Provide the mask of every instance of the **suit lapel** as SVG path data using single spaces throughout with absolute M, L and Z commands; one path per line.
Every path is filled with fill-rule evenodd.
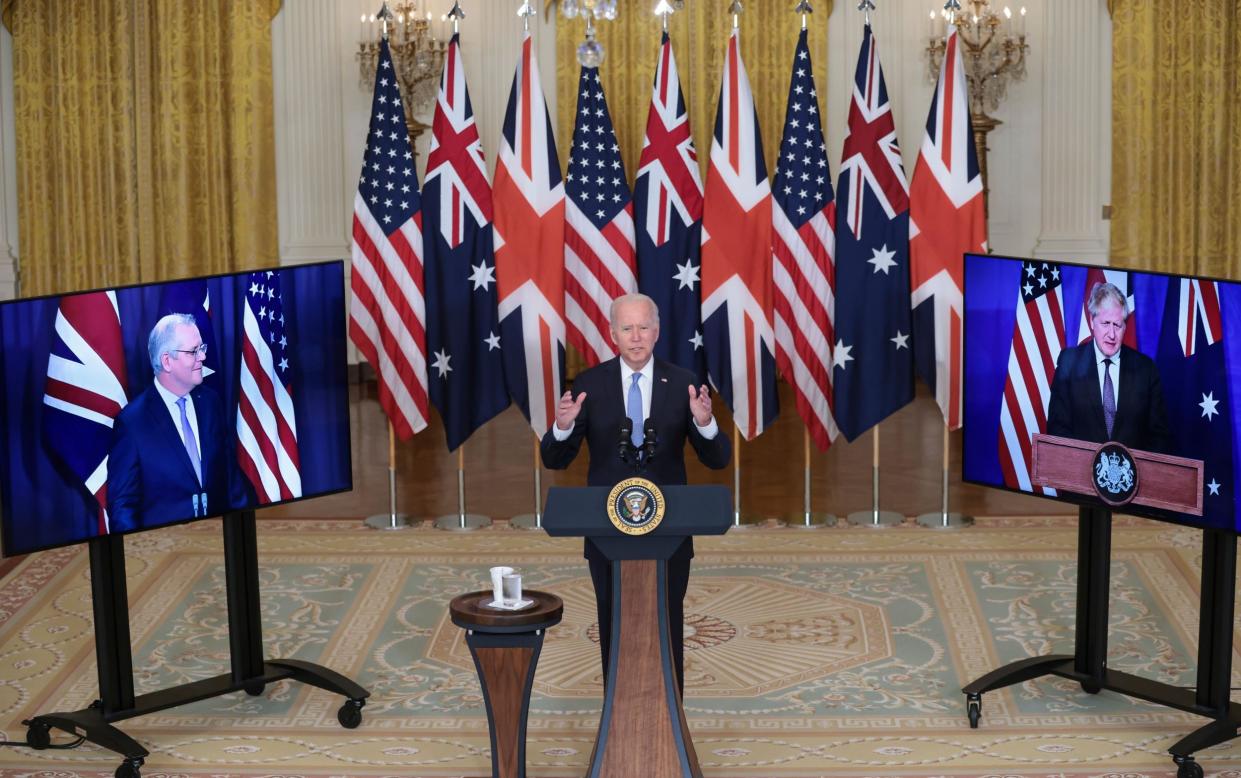
M 1119 369 L 1120 385 L 1125 386 L 1126 391 L 1117 395 L 1117 412 L 1114 421 L 1113 432 L 1118 433 L 1123 423 L 1127 425 L 1134 416 L 1136 411 L 1138 380 L 1135 374 L 1137 366 L 1134 353 L 1129 353 L 1122 347 Z
M 1102 399 L 1102 389 L 1099 381 L 1098 366 L 1093 341 L 1085 344 L 1084 358 L 1081 364 L 1083 371 L 1083 380 L 1087 381 L 1090 388 L 1089 395 L 1092 399 L 1091 406 L 1093 421 L 1104 440 L 1108 437 Z
M 189 459 L 181 432 L 174 423 L 162 396 L 153 385 L 149 390 L 151 403 L 147 407 L 148 418 L 153 430 L 159 430 L 160 434 L 171 441 L 170 445 L 179 452 L 178 460 L 182 465 L 191 482 L 197 482 L 198 478 Z
M 652 374 L 653 379 L 650 418 L 661 418 L 656 414 L 663 409 L 668 397 L 669 390 L 666 371 L 659 361 L 655 361 Z

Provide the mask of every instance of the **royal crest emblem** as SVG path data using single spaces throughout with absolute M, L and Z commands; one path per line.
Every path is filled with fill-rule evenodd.
M 1094 457 L 1094 483 L 1096 491 L 1103 500 L 1112 505 L 1121 505 L 1130 501 L 1137 491 L 1137 472 L 1132 458 L 1123 446 L 1114 443 L 1103 446 Z
M 661 491 L 653 482 L 642 478 L 631 478 L 618 483 L 610 492 L 608 500 L 608 514 L 611 521 L 616 528 L 629 535 L 644 535 L 654 530 L 662 520 L 665 508 L 664 499 Z

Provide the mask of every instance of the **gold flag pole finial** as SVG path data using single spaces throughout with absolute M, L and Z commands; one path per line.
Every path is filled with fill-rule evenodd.
M 739 16 L 743 11 L 742 3 L 738 0 L 732 0 L 729 6 L 729 12 L 732 16 L 733 26 L 734 30 L 739 28 Z
M 803 30 L 807 29 L 808 21 L 808 15 L 814 12 L 809 0 L 800 0 L 793 11 L 801 15 L 802 27 Z

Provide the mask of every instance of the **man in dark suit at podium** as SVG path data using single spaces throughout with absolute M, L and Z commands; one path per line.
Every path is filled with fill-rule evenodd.
M 1092 289 L 1087 305 L 1090 318 L 1091 342 L 1063 350 L 1059 357 L 1051 389 L 1048 411 L 1047 434 L 1099 443 L 1115 441 L 1129 448 L 1166 453 L 1171 439 L 1158 369 L 1149 357 L 1123 344 L 1128 312 L 1126 296 L 1112 283 L 1100 283 Z
M 171 313 L 158 321 L 148 338 L 148 355 L 155 373 L 153 384 L 124 407 L 114 422 L 112 447 L 109 453 L 107 503 L 111 531 L 122 532 L 223 512 L 249 505 L 249 496 L 233 453 L 234 439 L 220 397 L 201 383 L 206 349 L 192 315 Z
M 687 481 L 684 457 L 684 445 L 688 439 L 702 464 L 714 469 L 727 467 L 732 447 L 713 417 L 708 387 L 695 385 L 692 372 L 653 357 L 653 347 L 659 336 L 658 306 L 647 295 L 631 294 L 614 299 L 610 313 L 611 337 L 621 355 L 580 373 L 574 383 L 575 396 L 567 390 L 558 403 L 555 422 L 541 440 L 541 459 L 548 469 L 565 469 L 572 463 L 584 439 L 590 451 L 587 485 L 608 487 L 638 474 L 660 485 L 682 485 Z M 678 682 L 682 696 L 684 692 L 683 604 L 694 545 L 689 537 L 668 561 L 668 596 L 669 628 Z M 604 673 L 606 679 L 610 641 L 612 578 L 609 562 L 588 537 L 584 546 L 595 590 Z M 627 418 L 632 424 L 631 441 L 634 449 L 642 449 L 645 428 L 653 428 L 656 448 L 653 456 L 636 465 L 622 461 L 618 446 L 623 422 Z

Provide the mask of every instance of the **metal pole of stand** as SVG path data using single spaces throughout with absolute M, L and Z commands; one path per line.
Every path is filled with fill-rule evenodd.
M 872 487 L 872 508 L 868 511 L 860 511 L 849 514 L 847 518 L 849 524 L 855 526 L 863 526 L 875 528 L 885 528 L 901 524 L 904 520 L 904 516 L 897 512 L 880 510 L 879 504 L 880 494 L 879 482 L 880 474 L 880 425 L 876 424 L 873 428 Z
M 533 451 L 534 508 L 534 512 L 515 516 L 510 521 L 510 525 L 516 528 L 530 530 L 543 530 L 542 524 L 541 499 L 541 470 L 539 437 L 535 437 Z
M 955 529 L 967 527 L 974 524 L 973 517 L 949 511 L 950 433 L 945 423 L 943 441 L 942 486 L 942 511 L 921 514 L 916 519 L 918 526 L 935 529 Z
M 487 527 L 492 523 L 490 517 L 474 514 L 467 514 L 465 507 L 464 474 L 464 442 L 458 449 L 458 466 L 457 470 L 458 492 L 458 512 L 454 514 L 443 515 L 436 519 L 434 525 L 438 529 L 457 531 L 470 531 Z
M 365 525 L 374 529 L 391 530 L 404 529 L 414 525 L 407 515 L 397 513 L 396 509 L 395 442 L 395 436 L 393 424 L 389 420 L 388 425 L 389 455 L 388 467 L 389 485 L 389 513 L 371 515 L 364 520 Z
M 734 424 L 733 433 L 734 482 L 734 519 L 733 530 L 742 527 L 741 516 L 740 460 L 740 438 L 739 431 Z
M 800 515 L 796 514 L 791 515 L 787 523 L 791 527 L 805 529 L 816 529 L 834 527 L 837 523 L 837 518 L 834 514 L 816 513 L 812 512 L 811 485 L 811 444 L 809 428 L 803 428 L 803 435 L 804 471 L 803 510 Z

